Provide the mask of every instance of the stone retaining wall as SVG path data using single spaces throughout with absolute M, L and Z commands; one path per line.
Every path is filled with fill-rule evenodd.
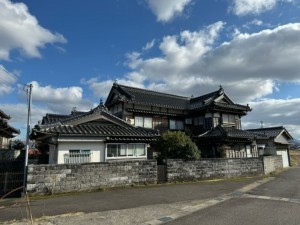
M 266 174 L 282 168 L 282 160 L 281 156 L 269 156 L 257 158 L 242 158 L 228 159 L 224 158 L 202 159 L 195 161 L 171 160 L 167 160 L 167 165 L 165 171 L 159 171 L 165 174 L 158 174 L 157 164 L 156 160 L 127 161 L 117 161 L 101 163 L 52 165 L 29 165 L 28 169 L 27 190 L 30 195 L 43 194 L 59 193 L 79 191 L 86 191 L 106 188 L 130 186 L 136 184 L 154 184 L 158 182 L 158 175 L 167 176 L 165 181 L 169 182 L 206 179 L 226 178 L 246 176 L 253 176 Z
M 279 170 L 283 168 L 283 165 L 282 156 L 278 155 L 279 156 L 265 156 L 263 157 L 264 171 L 265 174 L 268 174 L 277 170 Z
M 46 165 L 29 165 L 28 169 L 27 190 L 30 195 L 41 194 L 61 193 L 68 192 L 92 190 L 132 185 L 135 184 L 153 184 L 157 182 L 157 162 L 154 160 L 144 160 L 142 161 L 132 161 L 96 163 L 82 164 Z
M 180 181 L 187 180 L 212 179 L 219 178 L 225 178 L 245 176 L 264 175 L 264 169 L 263 165 L 262 158 L 240 158 L 234 159 L 216 158 L 214 159 L 203 159 L 195 161 L 171 160 L 167 160 L 167 178 L 168 182 Z

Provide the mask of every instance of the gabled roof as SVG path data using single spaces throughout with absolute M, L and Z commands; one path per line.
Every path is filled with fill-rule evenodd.
M 250 129 L 246 130 L 256 134 L 265 135 L 270 138 L 275 138 L 281 135 L 282 134 L 286 135 L 288 139 L 293 139 L 291 135 L 289 133 L 283 126 L 278 126 L 280 127 L 270 127 L 266 128 Z
M 214 128 L 200 135 L 196 136 L 196 138 L 203 139 L 236 139 L 253 140 L 257 138 L 264 139 L 266 139 L 266 136 L 253 133 L 248 131 L 237 129 L 233 127 L 224 127 L 220 125 L 219 125 Z
M 208 107 L 215 109 L 217 111 L 222 111 L 222 109 L 231 110 L 235 111 L 235 110 L 243 112 L 244 114 L 248 111 L 251 111 L 251 109 L 248 105 L 246 106 L 234 103 L 225 92 L 221 85 L 219 89 L 219 90 L 210 93 L 205 95 L 190 99 L 190 108 L 193 110 L 203 110 L 207 108 Z
M 10 116 L 4 112 L 0 109 L 0 118 L 6 119 L 10 119 Z
M 17 129 L 9 125 L 8 123 L 4 122 L 5 123 L 0 123 L 0 136 L 6 137 L 8 138 L 12 138 L 19 134 L 20 134 L 20 130 Z
M 11 117 L 5 113 L 1 110 L 0 111 L 0 136 L 2 136 L 8 138 L 12 138 L 19 134 L 20 134 L 20 130 L 17 129 L 8 124 L 7 119 L 8 121 Z
M 48 136 L 52 134 L 68 135 L 75 136 L 93 136 L 109 138 L 129 138 L 139 140 L 146 140 L 148 141 L 159 136 L 158 131 L 151 129 L 141 128 L 137 128 L 129 124 L 125 121 L 113 115 L 108 111 L 104 105 L 100 105 L 95 108 L 87 112 L 74 113 L 74 112 L 68 115 L 47 114 L 43 119 L 43 123 L 35 126 L 32 133 L 31 137 L 34 138 L 42 136 Z
M 220 110 L 231 111 L 235 112 L 237 111 L 242 114 L 246 114 L 246 112 L 251 110 L 247 104 L 247 106 L 236 104 L 229 98 L 222 87 L 221 87 L 216 91 L 200 96 L 194 98 L 175 95 L 154 91 L 117 84 L 116 81 L 111 89 L 111 90 L 105 103 L 106 106 L 110 106 L 117 102 L 126 102 L 169 108 L 185 110 L 193 111 L 206 110 L 209 106 L 211 109 Z
M 143 104 L 155 106 L 159 107 L 163 107 L 181 109 L 187 109 L 189 106 L 189 98 L 181 96 L 164 93 L 132 87 L 127 86 L 114 83 L 114 84 L 105 103 L 106 106 L 108 106 L 116 101 L 125 101 L 133 103 Z

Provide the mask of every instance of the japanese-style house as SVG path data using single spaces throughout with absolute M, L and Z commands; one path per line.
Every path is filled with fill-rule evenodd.
M 192 137 L 196 141 L 202 152 L 202 157 L 248 157 L 257 156 L 256 139 L 257 135 L 247 131 L 242 131 L 241 118 L 247 114 L 252 109 L 247 105 L 242 105 L 234 103 L 225 92 L 221 85 L 218 90 L 198 97 L 187 97 L 169 94 L 122 85 L 115 82 L 112 87 L 105 103 L 109 111 L 116 116 L 137 127 L 151 128 L 159 130 L 161 133 L 167 130 L 177 130 L 184 131 Z
M 19 130 L 11 126 L 8 122 L 11 118 L 11 117 L 4 112 L 5 111 L 0 110 L 0 160 L 11 160 L 16 158 L 20 153 L 19 151 L 12 151 L 12 145 L 11 147 L 12 142 L 12 138 L 16 137 L 20 132 Z
M 147 159 L 147 149 L 152 141 L 156 141 L 158 134 L 156 130 L 137 127 L 132 126 L 125 121 L 111 114 L 102 103 L 97 107 L 87 112 L 72 111 L 71 114 L 66 115 L 52 114 L 46 114 L 43 118 L 41 122 L 32 129 L 31 138 L 36 140 L 37 144 L 47 145 L 49 148 L 49 164 L 63 164 L 76 163 L 103 162 L 111 160 L 122 160 Z
M 289 152 L 291 143 L 289 142 L 293 139 L 291 135 L 284 127 L 280 126 L 278 127 L 272 127 L 253 129 L 249 129 L 248 131 L 255 134 L 260 135 L 260 137 L 264 136 L 267 138 L 259 139 L 257 140 L 257 144 L 259 151 L 259 155 L 282 155 L 283 167 L 288 167 L 291 165 L 290 160 L 290 156 Z

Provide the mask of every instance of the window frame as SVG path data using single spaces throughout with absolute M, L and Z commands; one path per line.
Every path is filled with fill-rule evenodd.
M 106 159 L 126 159 L 143 158 L 147 158 L 147 144 L 145 143 L 106 143 L 106 149 L 105 154 Z M 117 155 L 115 156 L 108 156 L 108 149 L 109 145 L 114 145 L 118 148 L 116 149 Z M 126 146 L 125 152 L 127 153 L 123 155 L 119 155 L 119 147 L 121 146 Z M 138 155 L 137 153 L 138 151 L 137 146 L 139 145 L 143 145 L 143 153 L 142 155 Z M 133 148 L 129 148 L 129 146 L 131 147 Z
M 138 127 L 151 128 L 152 130 L 153 126 L 153 118 L 151 117 L 135 116 L 134 119 L 134 126 Z M 137 122 L 137 121 L 139 121 L 138 125 Z
M 181 131 L 185 129 L 184 122 L 183 120 L 169 119 L 169 129 L 172 130 L 181 130 Z M 173 126 L 174 124 L 174 128 Z

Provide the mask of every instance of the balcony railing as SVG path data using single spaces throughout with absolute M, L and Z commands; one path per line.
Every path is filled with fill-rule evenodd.
M 87 163 L 91 162 L 91 159 L 92 153 L 67 153 L 69 154 L 64 154 L 64 163 L 67 164 L 74 164 Z

